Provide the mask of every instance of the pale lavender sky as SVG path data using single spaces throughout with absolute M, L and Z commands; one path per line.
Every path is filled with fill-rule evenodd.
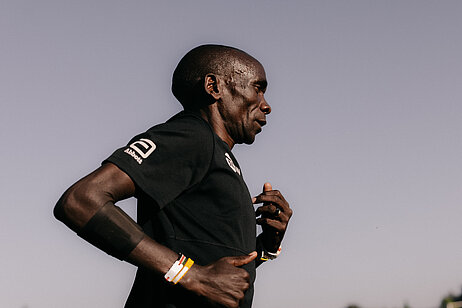
M 114 1 L 3 0 L 0 4 L 0 103 L 2 193 L 0 307 L 41 308 L 121 307 L 130 289 L 135 268 L 95 250 L 51 216 L 54 203 L 68 186 L 97 167 L 102 160 L 137 133 L 167 119 L 181 108 L 170 93 L 171 73 L 184 52 L 202 43 L 218 43 L 239 47 L 259 59 L 266 68 L 269 84 L 267 98 L 273 109 L 267 125 L 252 146 L 236 146 L 235 151 L 252 195 L 258 194 L 266 180 L 286 195 L 295 212 L 279 259 L 258 269 L 254 308 L 299 307 L 342 308 L 353 302 L 368 308 L 401 307 L 406 302 L 415 308 L 436 307 L 447 292 L 459 292 L 462 285 L 462 250 L 460 233 L 462 168 L 462 1 Z M 136 203 L 132 200 L 123 203 L 123 208 L 133 215 Z

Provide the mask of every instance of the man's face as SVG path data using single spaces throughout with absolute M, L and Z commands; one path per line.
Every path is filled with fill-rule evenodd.
M 256 134 L 260 133 L 263 127 L 266 123 L 266 115 L 270 113 L 271 109 L 264 97 L 267 85 L 266 76 L 263 66 L 257 61 L 253 59 L 244 59 L 247 61 L 237 61 L 234 65 L 234 71 L 224 83 L 222 96 L 219 108 L 226 130 L 235 143 L 243 143 L 250 144 L 254 142 Z

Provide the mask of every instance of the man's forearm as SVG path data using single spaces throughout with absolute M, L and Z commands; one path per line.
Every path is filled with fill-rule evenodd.
M 175 252 L 148 237 L 137 223 L 111 201 L 108 201 L 82 224 L 83 220 L 72 216 L 72 213 L 82 212 L 83 205 L 73 204 L 75 199 L 82 199 L 65 195 L 58 203 L 55 208 L 55 214 L 56 218 L 64 223 L 72 229 L 81 237 L 96 247 L 113 256 L 126 261 L 134 265 L 148 268 L 160 274 L 165 273 L 174 262 L 178 256 Z M 87 204 L 88 212 L 98 206 L 96 205 Z

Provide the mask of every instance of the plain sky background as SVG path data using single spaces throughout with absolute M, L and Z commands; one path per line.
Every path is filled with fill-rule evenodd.
M 254 304 L 256 308 L 295 307 L 341 308 L 352 302 L 367 308 L 401 307 L 405 302 L 416 308 L 436 307 L 447 292 L 459 293 L 462 283 L 461 207 L 462 193 L 462 1 L 134 1 L 4 0 L 0 2 L 0 61 L 1 201 L 0 308 L 41 308 L 122 307 L 131 286 L 135 268 L 93 248 L 52 217 L 52 207 L 67 187 L 99 166 L 100 162 L 136 134 L 167 119 L 181 108 L 170 92 L 171 75 L 179 59 L 191 48 L 204 43 L 218 43 L 242 48 L 264 64 L 269 82 L 267 98 L 273 109 L 266 126 L 253 145 L 234 147 L 252 195 L 258 195 L 265 180 L 283 192 L 295 211 L 279 259 L 259 267 Z M 128 200 L 121 205 L 133 216 L 136 201 Z

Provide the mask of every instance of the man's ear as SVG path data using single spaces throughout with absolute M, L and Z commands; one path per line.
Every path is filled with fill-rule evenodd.
M 216 75 L 210 73 L 205 76 L 204 85 L 204 89 L 207 94 L 212 96 L 215 101 L 219 99 L 221 96 L 221 94 L 218 86 L 220 82 Z

